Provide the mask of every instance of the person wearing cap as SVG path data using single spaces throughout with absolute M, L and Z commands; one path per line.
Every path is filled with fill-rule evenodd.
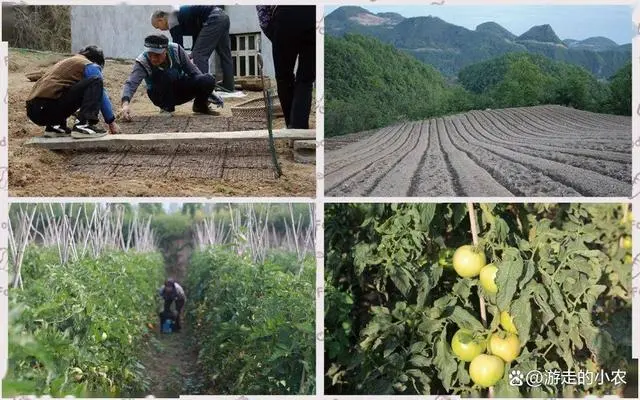
M 312 102 L 313 85 L 315 80 L 316 49 L 315 45 L 316 29 L 316 6 L 261 6 L 256 6 L 259 22 L 262 30 L 271 42 L 278 96 L 282 107 L 287 128 L 296 129 L 309 129 L 309 120 Z
M 183 311 L 186 300 L 186 296 L 183 288 L 172 278 L 168 278 L 162 287 L 158 289 L 159 296 L 163 298 L 164 302 L 163 314 L 167 315 L 171 313 L 170 309 L 173 302 L 175 302 L 176 315 L 176 331 L 180 331 L 181 325 L 181 318 L 183 315 Z
M 44 74 L 34 85 L 27 98 L 26 105 L 27 116 L 31 121 L 40 126 L 45 126 L 44 136 L 48 138 L 71 136 L 79 139 L 105 136 L 107 132 L 99 123 L 100 112 L 109 128 L 109 133 L 116 134 L 120 132 L 114 116 L 108 94 L 104 86 L 104 79 L 102 73 L 105 63 L 103 51 L 94 44 L 81 49 L 78 54 L 60 61 L 48 70 Z M 77 113 L 77 121 L 72 129 L 67 127 L 67 118 Z
M 181 6 L 179 10 L 169 11 L 158 10 L 153 13 L 151 19 L 152 26 L 157 29 L 170 32 L 173 42 L 183 46 L 183 36 L 192 36 L 192 51 L 193 61 L 203 73 L 209 73 L 209 60 L 214 51 L 219 55 L 222 72 L 222 87 L 230 91 L 234 91 L 234 70 L 231 52 L 230 21 L 222 6 L 206 6 Z
M 175 43 L 170 43 L 167 37 L 163 35 L 150 35 L 145 38 L 145 51 L 136 58 L 132 71 L 123 87 L 121 98 L 122 104 L 122 116 L 125 121 L 131 121 L 130 102 L 140 84 L 144 80 L 146 84 L 148 96 L 152 103 L 160 108 L 160 114 L 170 116 L 175 110 L 175 106 L 183 104 L 193 100 L 193 112 L 201 114 L 216 114 L 209 107 L 209 102 L 222 106 L 222 100 L 213 94 L 215 86 L 215 80 L 210 74 L 202 74 L 198 68 L 189 58 L 183 47 Z

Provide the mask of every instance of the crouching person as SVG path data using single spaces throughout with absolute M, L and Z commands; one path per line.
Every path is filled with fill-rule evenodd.
M 113 134 L 119 133 L 108 95 L 104 87 L 102 71 L 105 61 L 102 49 L 92 45 L 83 49 L 76 55 L 60 61 L 47 71 L 34 85 L 27 99 L 26 105 L 27 115 L 30 120 L 40 126 L 45 126 L 44 137 L 62 137 L 71 135 L 75 138 L 91 138 L 104 136 L 108 133 L 99 123 L 100 112 L 109 128 L 109 132 Z M 67 118 L 76 113 L 78 120 L 72 129 L 67 127 Z
M 169 277 L 165 282 L 164 286 L 161 287 L 158 292 L 160 296 L 164 299 L 163 315 L 171 315 L 171 306 L 175 301 L 175 307 L 176 311 L 175 318 L 175 331 L 179 332 L 181 328 L 181 321 L 186 300 L 184 289 L 173 279 Z
M 121 98 L 123 119 L 130 121 L 131 117 L 130 101 L 140 84 L 144 79 L 147 89 L 147 94 L 152 103 L 160 108 L 160 115 L 171 116 L 177 106 L 193 100 L 193 105 L 192 109 L 194 113 L 212 115 L 216 113 L 208 107 L 210 102 L 216 103 L 217 99 L 213 94 L 215 87 L 215 79 L 210 74 L 203 74 L 189 58 L 185 50 L 179 44 L 169 43 L 168 38 L 162 35 L 150 35 L 145 38 L 145 51 L 137 57 L 132 71 L 124 85 Z

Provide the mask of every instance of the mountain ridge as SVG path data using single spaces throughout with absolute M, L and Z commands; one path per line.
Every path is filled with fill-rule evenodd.
M 328 35 L 339 36 L 349 33 L 354 33 L 372 37 L 394 46 L 433 66 L 445 75 L 453 77 L 465 66 L 513 52 L 526 52 L 543 55 L 557 61 L 563 61 L 583 67 L 601 79 L 607 79 L 627 62 L 631 57 L 631 43 L 620 45 L 606 37 L 596 36 L 581 40 L 569 39 L 561 40 L 549 24 L 533 26 L 521 35 L 516 35 L 496 22 L 488 21 L 478 25 L 474 30 L 453 24 L 434 16 L 404 17 L 397 13 L 381 13 L 375 14 L 361 7 L 347 6 L 336 9 L 325 17 L 325 29 Z

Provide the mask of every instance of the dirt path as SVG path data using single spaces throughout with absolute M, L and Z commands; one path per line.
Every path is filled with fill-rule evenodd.
M 200 394 L 203 389 L 202 377 L 198 376 L 197 363 L 197 350 L 192 347 L 189 326 L 187 323 L 180 333 L 164 334 L 157 331 L 148 344 L 142 363 L 146 368 L 150 384 L 149 394 L 159 398 L 177 398 L 181 394 Z
M 155 326 L 154 333 L 148 343 L 142 362 L 146 369 L 151 383 L 150 388 L 150 394 L 158 398 L 177 397 L 181 394 L 187 394 L 194 395 L 203 394 L 204 388 L 212 385 L 205 385 L 205 377 L 200 375 L 197 367 L 198 351 L 195 345 L 196 341 L 191 337 L 191 325 L 189 320 L 185 318 L 182 322 L 182 331 L 177 333 L 164 334 L 159 331 L 159 327 Z M 193 248 L 192 234 L 187 233 L 183 239 L 174 240 L 165 244 L 162 252 L 165 259 L 166 277 L 172 277 L 184 287 L 190 258 Z M 185 317 L 190 306 L 188 293 L 184 313 Z
M 382 128 L 375 132 L 363 132 L 336 138 L 328 138 L 325 156 L 325 187 L 327 196 L 345 196 L 374 195 L 378 197 L 441 196 L 571 196 L 628 197 L 631 193 L 631 118 L 593 113 L 554 105 L 475 111 L 423 121 L 420 131 L 404 129 L 399 125 Z

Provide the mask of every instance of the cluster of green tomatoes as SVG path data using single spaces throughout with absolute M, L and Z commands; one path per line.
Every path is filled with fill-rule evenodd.
M 452 350 L 458 359 L 470 363 L 468 371 L 472 381 L 481 387 L 485 388 L 493 386 L 504 376 L 505 364 L 514 361 L 520 354 L 521 344 L 516 327 L 511 316 L 506 310 L 500 312 L 500 324 L 503 329 L 496 332 L 484 333 L 474 332 L 468 329 L 459 329 L 452 338 L 451 345 Z M 496 294 L 499 289 L 495 281 L 497 266 L 491 263 L 487 264 L 484 253 L 470 245 L 463 245 L 454 251 L 449 248 L 440 253 L 440 265 L 446 268 L 453 268 L 458 275 L 463 278 L 474 278 L 479 277 L 480 284 L 487 293 Z

